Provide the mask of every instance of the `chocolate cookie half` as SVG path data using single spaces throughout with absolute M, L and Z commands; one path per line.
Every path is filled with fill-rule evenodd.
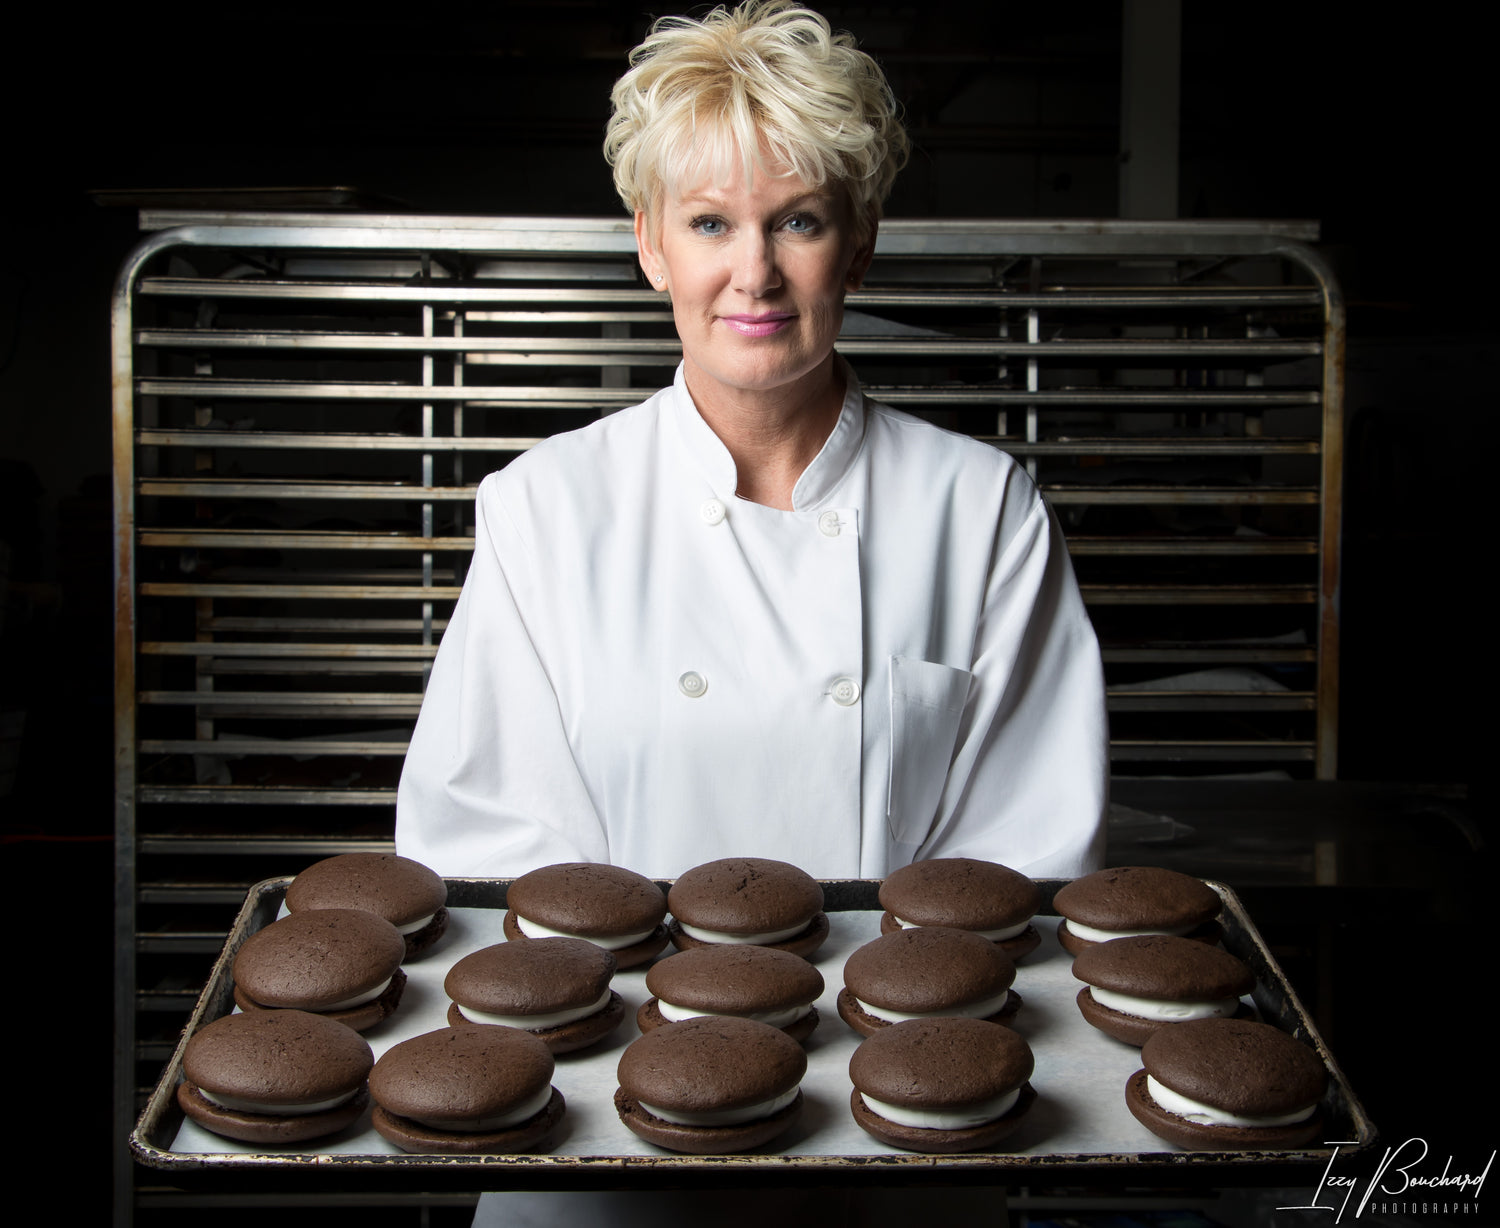
M 555 1067 L 552 1054 L 543 1041 L 530 1033 L 508 1028 L 475 1025 L 440 1029 L 399 1043 L 382 1055 L 370 1075 L 370 1091 L 377 1104 L 372 1116 L 374 1128 L 389 1141 L 408 1152 L 473 1153 L 510 1153 L 534 1150 L 556 1129 L 563 1116 L 566 1102 L 550 1081 Z
M 237 951 L 232 968 L 235 1002 L 244 1011 L 271 1009 L 298 1009 L 323 1014 L 361 1032 L 373 1026 L 396 1010 L 407 979 L 400 966 L 406 952 L 405 942 L 392 924 L 370 912 L 352 909 L 319 909 L 288 915 L 250 936 Z
M 323 859 L 299 873 L 287 889 L 286 905 L 289 912 L 331 908 L 351 908 L 372 912 L 393 924 L 406 942 L 408 959 L 427 952 L 442 936 L 448 923 L 446 883 L 435 872 L 419 862 L 393 854 L 355 853 Z
M 1158 1028 L 1142 1047 L 1143 1067 L 1126 1084 L 1126 1106 L 1147 1129 L 1169 1142 L 1188 1150 L 1286 1149 L 1305 1145 L 1323 1136 L 1323 1116 L 1319 1106 L 1328 1080 L 1323 1063 L 1312 1049 L 1268 1024 L 1234 1019 L 1210 1019 Z
M 677 879 L 668 892 L 672 942 L 682 951 L 706 945 L 757 945 L 770 947 L 809 957 L 828 939 L 829 921 L 823 910 L 823 890 L 816 880 L 794 865 L 773 859 L 744 857 L 723 859 L 697 866 Z
M 527 941 L 500 943 L 471 953 L 453 965 L 443 985 L 452 1001 L 447 1014 L 449 1025 L 477 1024 L 507 1026 L 528 1031 L 539 1037 L 554 1054 L 574 1051 L 596 1043 L 620 1024 L 625 1016 L 624 999 L 609 986 L 617 964 L 612 954 L 581 938 L 545 938 Z
M 1216 892 L 1197 878 L 1160 867 L 1127 866 L 1101 870 L 1074 880 L 1060 888 L 1053 899 L 1056 910 L 1065 920 L 1058 926 L 1058 940 L 1074 956 L 1090 944 L 1123 937 L 1150 934 L 1172 934 L 1215 945 L 1223 934 L 1217 919 L 1222 904 Z
M 941 926 L 974 931 L 999 944 L 1015 962 L 1037 948 L 1041 937 L 1031 921 L 1041 904 L 1041 891 L 1030 878 L 1004 865 L 970 858 L 941 858 L 911 863 L 891 873 L 879 888 L 879 902 L 886 911 L 881 920 L 882 934 L 917 926 Z
M 646 975 L 646 988 L 654 995 L 638 1009 L 637 1023 L 643 1033 L 661 1025 L 706 1015 L 748 1018 L 777 1027 L 797 1041 L 805 1040 L 820 1022 L 815 1002 L 825 989 L 822 974 L 801 957 L 782 950 L 751 945 L 741 946 L 714 945 L 683 951 L 653 965 Z
M 845 988 L 836 999 L 840 1017 L 865 1037 L 899 1022 L 942 1016 L 966 1016 L 1003 1024 L 1013 1018 L 1023 1001 L 1010 986 L 1015 976 L 1015 965 L 999 946 L 971 931 L 936 927 L 897 930 L 865 944 L 850 955 L 844 966 Z
M 502 924 L 508 940 L 551 937 L 582 938 L 610 951 L 622 970 L 648 962 L 667 945 L 665 896 L 655 883 L 634 871 L 602 863 L 561 863 L 536 869 L 514 880 L 507 892 L 508 911 Z
M 188 1041 L 183 1058 L 184 1082 L 177 1087 L 177 1100 L 184 1113 L 206 1129 L 222 1136 L 256 1144 L 283 1145 L 321 1137 L 350 1126 L 370 1103 L 365 1083 L 373 1062 L 371 1048 L 353 1029 L 325 1017 L 295 1010 L 268 1010 L 225 1016 L 204 1026 Z
M 1034 1067 L 1033 1055 L 1025 1040 L 1007 1028 L 975 1018 L 945 1017 L 892 1025 L 863 1041 L 850 1060 L 851 1110 L 857 1124 L 878 1140 L 902 1149 L 944 1154 L 992 1148 L 1016 1128 L 1037 1098 L 1028 1080 Z
M 780 1030 L 753 1020 L 723 1017 L 702 1017 L 648 1031 L 626 1049 L 619 1062 L 615 1106 L 624 1124 L 640 1138 L 669 1150 L 694 1154 L 723 1154 L 742 1151 L 767 1143 L 790 1127 L 804 1102 L 800 1086 L 808 1062 L 800 1045 Z
M 1126 1043 L 1139 1046 L 1159 1027 L 1199 1019 L 1222 1017 L 1254 1018 L 1254 1011 L 1239 999 L 1254 990 L 1254 975 L 1243 961 L 1217 947 L 1183 937 L 1158 935 L 1122 938 L 1088 946 L 1079 953 L 1071 966 L 1073 975 L 1086 984 L 1077 997 L 1077 1006 L 1089 1024 Z

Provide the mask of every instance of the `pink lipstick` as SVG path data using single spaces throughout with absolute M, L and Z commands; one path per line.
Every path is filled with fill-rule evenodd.
M 790 320 L 794 318 L 793 313 L 772 312 L 768 313 L 730 315 L 721 317 L 726 324 L 742 335 L 749 337 L 762 337 L 772 335 L 782 330 Z

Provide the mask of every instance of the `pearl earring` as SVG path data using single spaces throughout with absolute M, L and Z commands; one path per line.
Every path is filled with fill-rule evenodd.
M 659 283 L 663 280 L 663 275 L 657 274 L 655 277 L 655 281 Z

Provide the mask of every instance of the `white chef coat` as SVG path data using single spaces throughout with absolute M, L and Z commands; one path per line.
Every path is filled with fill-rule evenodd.
M 480 484 L 473 563 L 437 656 L 399 785 L 397 849 L 448 876 L 512 876 L 559 861 L 607 861 L 664 879 L 719 856 L 754 855 L 790 860 L 817 877 L 878 877 L 914 859 L 964 855 L 1000 861 L 1036 877 L 1077 875 L 1100 865 L 1107 784 L 1107 733 L 1099 652 L 1056 524 L 1025 471 L 1001 451 L 865 399 L 851 371 L 837 426 L 794 487 L 791 512 L 737 499 L 734 460 L 696 410 L 679 368 L 674 384 L 637 406 L 544 442 Z

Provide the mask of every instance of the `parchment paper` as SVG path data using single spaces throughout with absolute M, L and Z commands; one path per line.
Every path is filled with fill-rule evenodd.
M 1032 1047 L 1036 1063 L 1032 1081 L 1039 1098 L 1028 1116 L 1007 1141 L 1007 1154 L 1126 1154 L 1175 1150 L 1139 1125 L 1124 1106 L 1125 1081 L 1140 1067 L 1139 1051 L 1096 1030 L 1084 1021 L 1074 1001 L 1081 984 L 1070 974 L 1071 958 L 1056 942 L 1057 917 L 1036 917 L 1043 944 L 1020 963 L 1014 987 L 1025 1001 L 1013 1025 Z M 849 1107 L 848 1062 L 861 1038 L 839 1018 L 835 1004 L 846 956 L 879 935 L 879 912 L 830 912 L 831 937 L 814 959 L 827 984 L 818 1004 L 822 1022 L 805 1046 L 809 1057 L 801 1120 L 790 1132 L 758 1151 L 785 1155 L 858 1156 L 892 1153 L 854 1124 Z M 625 1129 L 614 1111 L 615 1071 L 622 1050 L 639 1035 L 633 1016 L 648 996 L 643 968 L 617 973 L 612 986 L 627 1002 L 627 1020 L 615 1033 L 591 1049 L 559 1057 L 553 1082 L 568 1102 L 563 1127 L 541 1154 L 589 1156 L 667 1155 Z M 448 933 L 424 958 L 406 964 L 408 983 L 397 1012 L 365 1035 L 377 1058 L 399 1041 L 445 1026 L 448 1000 L 441 983 L 452 964 L 472 951 L 504 940 L 501 909 L 453 908 Z M 350 1129 L 316 1142 L 317 1153 L 402 1155 L 372 1129 L 367 1114 Z M 172 1144 L 173 1153 L 264 1153 L 264 1148 L 221 1138 L 185 1119 Z

